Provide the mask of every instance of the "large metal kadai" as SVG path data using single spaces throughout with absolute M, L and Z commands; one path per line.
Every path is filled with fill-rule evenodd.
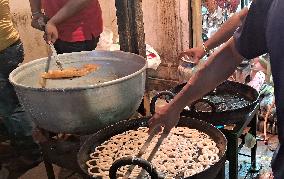
M 86 134 L 92 133 L 111 124 L 130 117 L 138 108 L 144 94 L 147 62 L 143 57 L 134 54 L 118 51 L 113 52 L 105 51 L 92 51 L 90 52 L 81 52 L 59 55 L 60 62 L 63 64 L 63 68 L 74 67 L 80 68 L 85 64 L 97 64 L 100 66 L 98 70 L 82 77 L 65 79 L 47 79 L 45 88 L 41 88 L 41 75 L 49 64 L 47 58 L 38 59 L 25 64 L 19 67 L 12 72 L 9 77 L 10 81 L 14 86 L 20 101 L 37 126 L 46 130 L 57 133 Z M 57 69 L 54 61 L 52 58 L 49 69 Z
M 253 88 L 247 85 L 240 83 L 232 81 L 225 81 L 217 87 L 217 88 L 210 92 L 200 99 L 192 103 L 190 107 L 184 109 L 181 114 L 183 116 L 188 116 L 196 118 L 207 122 L 214 125 L 224 125 L 233 124 L 237 123 L 242 122 L 247 119 L 247 115 L 251 113 L 259 103 L 259 93 Z M 156 100 L 162 96 L 167 96 L 170 98 L 174 98 L 174 96 L 182 90 L 186 83 L 178 85 L 169 91 L 163 91 L 158 94 L 152 99 L 151 104 L 151 112 L 154 113 L 155 106 Z
M 78 163 L 82 170 L 88 175 L 88 166 L 86 165 L 86 161 L 90 160 L 90 153 L 94 152 L 95 148 L 99 146 L 104 142 L 108 140 L 113 136 L 117 135 L 129 130 L 134 130 L 140 127 L 148 127 L 148 122 L 149 118 L 137 118 L 137 119 L 121 121 L 113 125 L 107 127 L 90 136 L 83 144 L 80 149 L 77 156 Z M 219 161 L 213 165 L 199 173 L 187 178 L 190 179 L 214 179 L 218 174 L 220 170 L 224 165 L 226 160 L 227 142 L 225 137 L 220 130 L 209 124 L 203 121 L 188 117 L 182 117 L 179 121 L 177 126 L 182 127 L 187 127 L 192 129 L 196 129 L 210 136 L 214 141 L 219 150 Z M 158 173 L 154 166 L 149 162 L 144 160 L 141 158 L 132 157 L 128 158 L 122 157 L 124 158 L 117 159 L 112 165 L 109 172 L 110 174 L 110 179 L 116 179 L 116 170 L 122 166 L 134 164 L 140 166 L 148 171 L 152 179 L 159 179 L 164 177 L 158 176 Z M 182 172 L 174 178 L 184 178 Z

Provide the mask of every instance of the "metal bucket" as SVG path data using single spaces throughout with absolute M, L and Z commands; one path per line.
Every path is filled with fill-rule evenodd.
M 37 126 L 46 130 L 57 133 L 86 134 L 92 133 L 111 124 L 130 117 L 138 108 L 144 94 L 147 62 L 143 57 L 134 54 L 118 51 L 113 52 L 105 51 L 93 51 L 89 52 L 81 52 L 59 55 L 59 58 L 64 68 L 71 67 L 80 67 L 86 64 L 97 64 L 101 67 L 96 71 L 86 76 L 77 78 L 67 79 L 47 80 L 46 84 L 46 88 L 41 88 L 40 82 L 41 76 L 47 64 L 47 58 L 38 59 L 25 64 L 17 68 L 10 74 L 9 79 L 14 86 L 20 101 Z M 56 68 L 55 64 L 51 64 L 51 69 Z

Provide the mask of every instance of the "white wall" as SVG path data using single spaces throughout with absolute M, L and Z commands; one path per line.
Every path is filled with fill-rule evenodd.
M 21 38 L 24 44 L 25 54 L 25 62 L 42 57 L 46 56 L 46 51 L 47 51 L 44 40 L 43 39 L 43 33 L 38 30 L 31 28 L 30 23 L 31 25 L 31 20 L 30 16 L 31 16 L 29 4 L 29 0 L 10 0 L 10 7 L 14 23 L 16 27 L 20 33 Z

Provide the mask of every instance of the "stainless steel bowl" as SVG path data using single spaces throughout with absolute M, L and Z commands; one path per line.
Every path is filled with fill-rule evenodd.
M 147 62 L 143 57 L 134 54 L 118 51 L 113 52 L 105 51 L 93 51 L 89 52 L 81 52 L 59 55 L 59 58 L 64 68 L 71 67 L 79 67 L 85 64 L 100 64 L 100 69 L 86 76 L 72 79 L 67 79 L 47 80 L 46 88 L 41 88 L 40 82 L 41 76 L 47 64 L 47 58 L 38 59 L 25 64 L 19 67 L 12 72 L 9 77 L 10 81 L 14 86 L 20 101 L 26 111 L 32 118 L 35 124 L 39 127 L 49 131 L 58 133 L 85 134 L 93 133 L 98 130 L 113 123 L 129 118 L 138 108 L 144 94 Z M 56 68 L 53 58 L 50 69 Z

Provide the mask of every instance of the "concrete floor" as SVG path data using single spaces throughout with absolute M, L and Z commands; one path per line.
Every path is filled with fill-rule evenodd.
M 40 165 L 36 167 L 31 170 L 30 170 L 22 176 L 21 175 L 20 179 L 48 179 L 46 174 L 45 172 L 45 168 L 43 163 L 40 164 Z M 60 168 L 58 166 L 54 165 L 54 169 L 56 177 L 58 179 L 58 176 L 60 172 Z
M 278 143 L 277 136 L 270 135 L 269 138 L 268 145 L 267 145 L 262 141 L 258 141 L 257 156 L 257 163 L 261 170 L 257 173 L 249 173 L 247 172 L 249 167 L 250 162 L 250 158 L 245 156 L 239 155 L 239 179 L 251 179 L 256 178 L 257 174 L 260 173 L 264 172 L 271 171 L 270 164 L 272 158 L 273 152 L 272 150 L 276 147 Z M 21 177 L 19 178 L 22 179 L 47 179 L 44 166 L 42 162 L 40 165 L 30 170 Z M 58 166 L 54 166 L 55 173 L 57 179 L 80 179 L 81 177 L 75 175 L 71 175 L 65 170 L 61 170 Z M 243 154 L 248 154 L 250 153 L 250 149 L 246 147 L 242 147 L 244 148 L 239 152 Z M 228 179 L 228 164 L 227 162 L 226 169 L 226 179 Z M 261 139 L 261 133 L 257 134 L 259 135 Z
M 271 172 L 271 166 L 270 166 L 273 154 L 273 152 L 276 148 L 278 144 L 278 140 L 277 136 L 273 135 L 269 135 L 269 139 L 267 144 L 266 145 L 264 141 L 258 141 L 257 144 L 258 144 L 257 149 L 257 156 L 256 154 L 257 164 L 258 168 L 260 169 L 259 172 L 255 173 L 248 172 L 250 167 L 250 157 L 239 155 L 239 179 L 251 179 L 256 178 L 258 174 L 269 172 Z M 250 149 L 244 146 L 240 152 L 242 154 L 250 155 Z M 228 176 L 228 172 L 226 170 L 226 178 L 230 178 Z M 258 136 L 262 135 L 263 134 L 259 133 Z

